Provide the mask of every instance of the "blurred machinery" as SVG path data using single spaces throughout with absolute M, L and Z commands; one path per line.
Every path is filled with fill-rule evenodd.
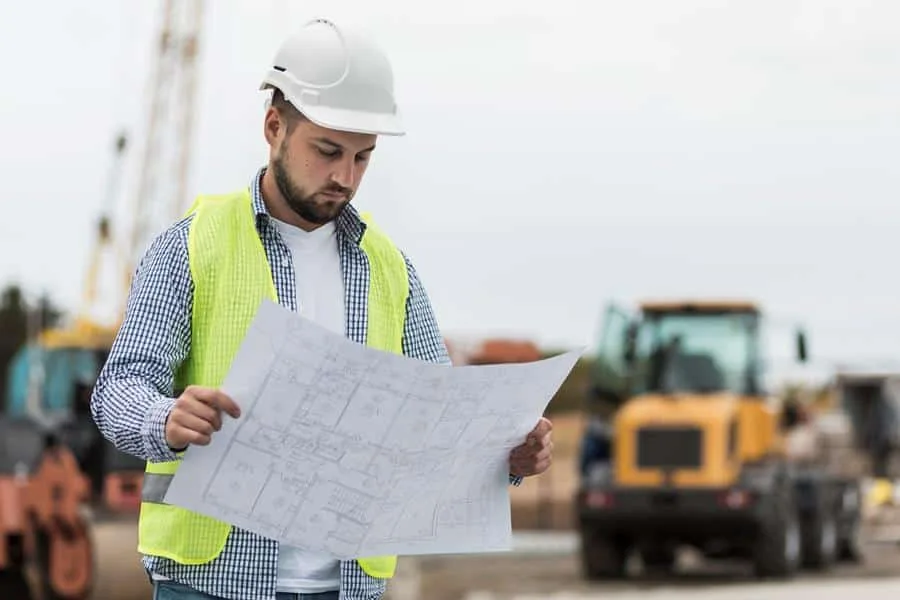
M 459 340 L 444 340 L 454 366 L 529 362 L 540 360 L 543 356 L 539 347 L 533 342 L 529 340 L 524 340 L 500 338 L 488 338 L 465 342 Z
M 846 415 L 852 434 L 853 447 L 862 453 L 866 460 L 865 473 L 877 479 L 897 479 L 900 475 L 900 373 L 879 371 L 842 369 L 835 374 L 834 385 L 840 415 Z
M 90 414 L 90 393 L 119 327 L 127 293 L 123 293 L 115 318 L 105 324 L 96 316 L 101 257 L 106 250 L 122 263 L 117 270 L 121 291 L 127 290 L 137 257 L 157 230 L 178 218 L 188 203 L 186 193 L 193 123 L 197 57 L 204 3 L 200 0 L 164 0 L 150 85 L 146 147 L 139 173 L 138 191 L 128 209 L 132 228 L 123 234 L 112 226 L 112 215 L 127 141 L 123 134 L 116 138 L 115 153 L 80 310 L 67 325 L 49 330 L 36 323 L 29 340 L 13 358 L 0 417 L 0 599 L 84 600 L 90 596 L 96 574 L 91 529 L 98 518 L 116 517 L 137 518 L 144 461 L 119 452 L 98 433 Z M 37 590 L 28 589 L 26 571 L 36 572 Z
M 861 479 L 864 484 L 864 525 L 870 537 L 885 538 L 885 533 L 900 526 L 900 501 L 897 482 L 900 477 L 900 372 L 890 369 L 851 368 L 842 366 L 834 374 L 830 388 L 831 403 L 816 410 L 811 410 L 805 423 L 796 430 L 797 444 L 816 461 L 847 476 Z
M 837 473 L 818 462 L 794 459 L 786 438 L 802 419 L 796 406 L 785 410 L 765 386 L 764 318 L 757 306 L 750 302 L 675 301 L 643 303 L 634 315 L 611 305 L 607 309 L 593 382 L 593 404 L 601 408 L 584 434 L 581 481 L 576 500 L 584 575 L 591 579 L 625 577 L 628 556 L 637 552 L 646 568 L 670 570 L 681 546 L 692 546 L 708 558 L 746 559 L 760 576 L 790 577 L 802 567 L 824 569 L 841 559 L 860 559 L 860 495 L 858 479 Z M 799 331 L 795 337 L 797 360 L 806 361 L 806 337 Z
M 48 432 L 33 419 L 7 419 L 0 420 L 0 597 L 12 600 L 26 600 L 33 597 L 48 600 L 82 600 L 88 598 L 92 590 L 94 552 L 90 533 L 91 521 L 83 509 L 90 496 L 89 484 L 70 449 L 52 432 Z M 37 594 L 33 596 L 28 584 L 26 568 L 30 565 L 36 573 Z

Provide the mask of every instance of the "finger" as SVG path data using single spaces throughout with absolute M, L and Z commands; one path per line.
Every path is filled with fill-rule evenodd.
M 552 455 L 552 450 L 549 448 L 543 448 L 538 452 L 525 455 L 510 456 L 510 462 L 520 466 L 530 467 L 539 462 L 549 459 Z
M 532 441 L 527 444 L 521 445 L 516 447 L 510 451 L 510 457 L 523 458 L 534 457 L 546 449 L 552 450 L 553 446 L 553 441 L 548 437 L 541 440 Z
M 538 462 L 550 459 L 552 455 L 552 446 L 546 446 L 539 451 L 533 458 Z
M 216 430 L 215 425 L 209 421 L 198 416 L 184 412 L 179 413 L 173 413 L 173 419 L 176 425 L 182 430 L 194 432 L 209 436 L 213 434 Z
M 523 442 L 519 444 L 512 449 L 512 452 L 516 452 L 519 453 L 527 451 L 532 447 L 531 439 L 528 437 L 526 437 Z
M 224 411 L 234 418 L 240 417 L 240 409 L 236 403 L 226 394 L 217 389 L 211 388 L 198 387 L 194 388 L 190 388 L 186 391 L 201 401 Z
M 518 451 L 510 453 L 509 460 L 526 461 L 533 461 L 536 455 L 539 451 L 539 448 L 529 447 Z
M 517 458 L 510 461 L 510 466 L 519 472 L 530 472 L 534 465 L 535 465 L 535 461 L 533 457 L 526 458 Z
M 552 456 L 549 454 L 539 457 L 532 457 L 526 460 L 517 461 L 516 466 L 530 473 L 540 472 L 541 470 L 545 470 L 552 462 Z
M 528 473 L 527 465 L 517 462 L 510 462 L 510 473 L 514 475 L 521 476 L 526 476 Z
M 189 445 L 199 445 L 204 446 L 209 444 L 211 440 L 211 436 L 203 433 L 179 426 L 175 426 L 171 435 L 171 439 L 178 441 L 177 446 L 180 447 L 186 447 Z
M 552 440 L 550 443 L 539 448 L 528 448 L 523 451 L 516 452 L 516 451 L 511 452 L 509 459 L 511 464 L 528 467 L 540 462 L 548 460 L 552 457 L 553 445 Z
M 536 436 L 530 436 L 525 445 L 534 451 L 538 451 L 539 449 L 547 446 L 552 444 L 552 438 L 550 432 L 545 435 L 540 437 Z
M 211 436 L 201 433 L 194 431 L 184 430 L 184 438 L 190 445 L 194 445 L 205 446 L 209 444 L 211 440 Z
M 528 462 L 520 462 L 510 463 L 510 473 L 517 476 L 529 476 L 542 473 L 548 470 L 552 463 L 552 459 L 547 459 L 542 461 L 536 462 L 532 461 Z
M 517 457 L 524 456 L 528 454 L 532 451 L 530 447 L 526 444 L 521 445 L 517 446 L 510 451 L 510 457 Z
M 529 439 L 535 440 L 539 440 L 552 432 L 552 424 L 549 419 L 542 417 L 533 430 L 529 434 Z
M 180 413 L 192 415 L 211 423 L 218 431 L 221 427 L 221 413 L 219 409 L 204 403 L 196 399 L 191 399 L 191 401 L 185 403 Z

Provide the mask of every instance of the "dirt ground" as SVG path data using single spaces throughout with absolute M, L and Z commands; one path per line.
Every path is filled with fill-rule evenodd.
M 464 600 L 604 600 L 611 597 L 620 600 L 792 600 L 808 598 L 819 600 L 843 600 L 862 597 L 868 600 L 895 600 L 900 584 L 900 578 L 877 578 L 869 580 L 829 578 L 822 579 L 808 578 L 785 582 L 721 585 L 705 585 L 700 583 L 674 587 L 651 588 L 636 586 L 630 589 L 611 592 L 607 590 L 572 590 L 555 593 L 548 597 L 545 593 L 535 593 L 521 592 L 510 595 L 487 592 L 474 592 L 466 596 Z
M 466 600 L 469 595 L 480 591 L 493 593 L 498 600 L 524 593 L 551 598 L 559 592 L 603 591 L 602 596 L 614 595 L 627 590 L 693 586 L 710 586 L 757 585 L 741 565 L 703 565 L 687 557 L 682 573 L 673 578 L 655 579 L 637 575 L 634 581 L 615 585 L 589 585 L 581 580 L 577 558 L 574 553 L 550 549 L 546 555 L 503 554 L 487 556 L 435 557 L 420 559 L 402 558 L 403 562 L 415 560 L 418 574 L 415 589 L 406 588 L 406 595 L 392 593 L 390 600 Z M 98 576 L 94 600 L 150 600 L 150 587 L 142 570 L 136 550 L 136 528 L 128 523 L 106 524 L 97 527 L 98 559 Z M 843 566 L 831 574 L 814 578 L 876 578 L 900 575 L 900 546 L 881 544 L 868 546 L 866 561 L 861 567 Z M 396 587 L 392 584 L 392 591 L 400 592 L 404 584 L 399 578 Z
M 108 522 L 98 525 L 95 531 L 98 561 L 97 566 L 98 571 L 94 596 L 95 600 L 150 600 L 152 589 L 140 561 L 140 556 L 137 552 L 137 525 L 136 521 Z
M 747 588 L 746 598 L 758 597 L 750 590 L 763 583 L 756 580 L 743 564 L 704 564 L 689 556 L 684 557 L 679 572 L 667 577 L 653 577 L 635 573 L 630 581 L 612 584 L 589 584 L 582 580 L 577 559 L 572 553 L 554 556 L 516 556 L 437 558 L 420 561 L 420 574 L 418 595 L 408 597 L 432 600 L 478 600 L 480 592 L 484 592 L 483 600 L 505 600 L 525 593 L 534 598 L 562 598 L 561 594 L 577 593 L 589 593 L 598 597 L 613 597 L 637 590 L 659 590 L 689 588 L 706 588 L 742 586 Z M 826 574 L 802 574 L 798 580 L 836 581 L 850 579 L 858 580 L 895 577 L 900 576 L 900 545 L 872 545 L 867 548 L 865 561 L 861 566 L 843 565 Z

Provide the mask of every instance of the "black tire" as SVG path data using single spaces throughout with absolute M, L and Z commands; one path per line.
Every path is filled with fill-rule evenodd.
M 21 570 L 12 570 L 0 571 L 0 598 L 12 600 L 36 600 L 36 597 L 30 587 L 25 575 Z
M 839 549 L 839 515 L 840 499 L 835 496 L 834 489 L 825 481 L 819 481 L 814 486 L 812 499 L 813 505 L 810 511 L 802 516 L 802 564 L 806 568 L 822 571 L 828 569 L 836 562 Z
M 641 559 L 643 564 L 644 572 L 650 574 L 667 574 L 673 571 L 676 564 L 677 556 L 675 549 L 668 547 L 656 547 L 645 549 L 641 551 Z
M 862 518 L 856 515 L 848 526 L 845 535 L 839 539 L 837 559 L 843 561 L 858 564 L 864 561 L 862 526 Z
M 622 579 L 626 576 L 627 550 L 626 546 L 620 541 L 596 531 L 589 526 L 583 525 L 581 533 L 581 561 L 583 576 L 590 581 L 596 581 Z
M 35 537 L 36 547 L 35 563 L 41 600 L 88 600 L 92 595 L 92 589 L 87 589 L 83 593 L 76 596 L 65 596 L 56 592 L 50 581 L 50 538 L 46 531 L 37 528 Z M 93 554 L 94 550 L 93 543 L 90 543 L 90 550 L 92 554 L 91 561 L 93 564 Z M 86 535 L 90 538 L 90 531 L 86 530 L 79 533 Z M 94 568 L 92 563 L 91 568 Z
M 838 528 L 834 513 L 816 511 L 803 520 L 802 546 L 803 566 L 810 569 L 819 570 L 827 570 L 836 562 L 838 551 Z
M 838 549 L 838 560 L 859 564 L 864 561 L 863 543 L 862 496 L 859 482 L 855 480 L 843 481 L 839 499 L 839 511 L 841 527 Z
M 796 574 L 800 566 L 802 555 L 801 530 L 799 517 L 794 493 L 790 483 L 785 482 L 771 492 L 776 496 L 772 498 L 770 510 L 764 516 L 759 528 L 753 550 L 753 563 L 756 574 L 761 578 L 789 578 Z
M 40 591 L 40 596 L 42 600 L 64 600 L 61 596 L 55 592 L 50 581 L 50 538 L 48 534 L 40 528 L 35 531 L 35 562 L 38 584 Z

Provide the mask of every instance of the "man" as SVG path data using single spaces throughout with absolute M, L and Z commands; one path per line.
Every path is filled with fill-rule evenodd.
M 192 444 L 206 445 L 225 417 L 239 418 L 241 407 L 217 389 L 259 301 L 266 296 L 356 341 L 434 363 L 450 364 L 428 297 L 411 262 L 350 205 L 380 135 L 403 135 L 393 96 L 393 72 L 383 52 L 369 39 L 324 20 L 314 20 L 284 42 L 260 88 L 272 92 L 262 131 L 270 148 L 269 160 L 242 192 L 198 201 L 187 216 L 159 236 L 145 254 L 134 278 L 124 321 L 92 396 L 92 414 L 103 435 L 123 451 L 147 460 L 140 524 L 139 549 L 160 599 L 182 598 L 368 600 L 381 598 L 395 565 L 395 557 L 363 557 L 348 562 L 302 551 L 162 502 L 166 485 L 178 467 L 179 452 Z M 550 467 L 550 422 L 543 419 L 509 458 L 511 484 Z

